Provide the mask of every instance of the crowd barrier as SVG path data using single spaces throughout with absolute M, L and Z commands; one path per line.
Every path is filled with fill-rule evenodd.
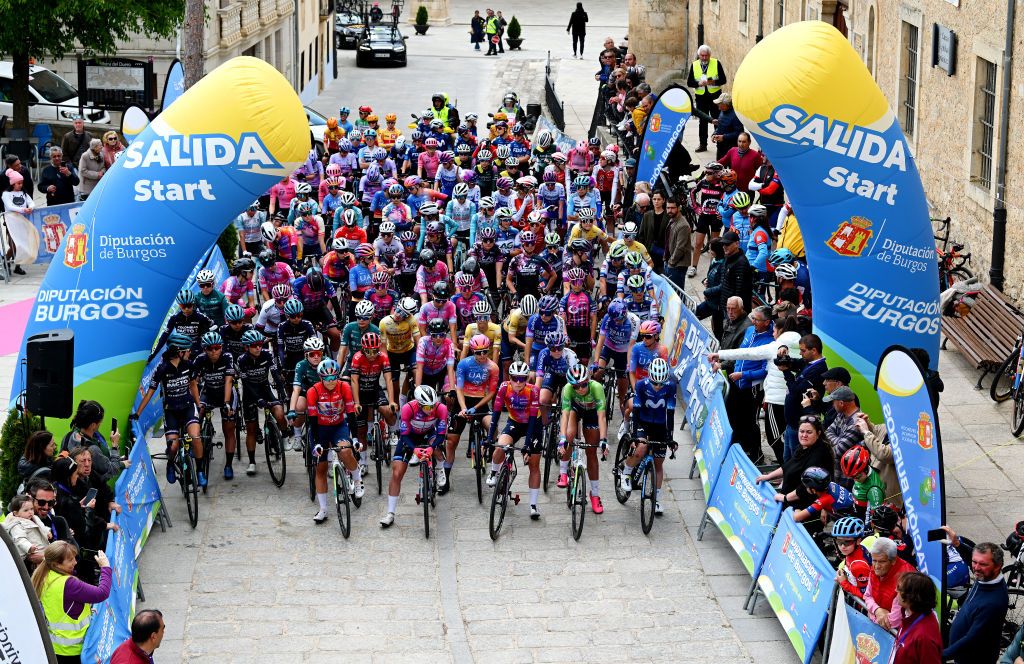
M 13 212 L 4 212 L 4 220 L 19 255 L 16 262 L 20 264 L 49 264 L 59 249 L 63 238 L 70 233 L 78 232 L 73 228 L 83 202 L 35 208 L 28 214 Z M 70 252 L 78 245 L 69 243 Z
M 835 579 L 836 573 L 803 526 L 794 521 L 792 508 L 784 510 L 774 499 L 775 491 L 768 483 L 755 483 L 760 472 L 738 445 L 731 445 L 732 432 L 725 409 L 726 381 L 720 372 L 714 372 L 706 357 L 719 347 L 712 333 L 697 319 L 687 295 L 660 275 L 652 275 L 664 318 L 662 337 L 669 348 L 670 363 L 679 383 L 681 403 L 685 404 L 685 425 L 689 425 L 693 441 L 693 460 L 689 476 L 699 475 L 706 507 L 697 535 L 701 539 L 709 523 L 719 528 L 752 579 L 744 607 L 753 613 L 759 595 L 767 599 L 802 663 L 807 664 L 821 643 L 824 653 L 823 662 L 838 664 L 885 664 L 893 645 L 893 635 L 870 622 L 860 611 L 848 606 Z

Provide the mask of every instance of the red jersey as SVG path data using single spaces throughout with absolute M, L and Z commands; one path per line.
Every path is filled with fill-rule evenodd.
M 350 368 L 351 374 L 357 377 L 360 395 L 378 392 L 380 385 L 380 378 L 382 374 L 391 372 L 390 362 L 386 352 L 380 350 L 372 359 L 361 351 L 357 352 L 353 357 Z
M 593 174 L 596 181 L 596 190 L 603 192 L 611 192 L 613 188 L 617 174 L 616 169 L 612 168 L 605 169 L 601 168 L 596 168 Z
M 353 250 L 361 244 L 367 242 L 367 236 L 366 231 L 355 225 L 351 226 L 343 225 L 334 232 L 333 239 L 344 238 L 349 248 Z
M 506 381 L 498 388 L 493 407 L 494 413 L 500 414 L 504 406 L 507 411 L 510 419 L 522 424 L 528 423 L 529 419 L 537 416 L 539 409 L 538 395 L 539 391 L 534 383 L 528 383 L 518 392 L 513 389 L 510 382 Z
M 346 413 L 355 413 L 355 406 L 351 386 L 340 379 L 333 390 L 328 390 L 323 382 L 318 382 L 307 391 L 307 415 L 316 419 L 320 425 L 329 426 L 341 425 L 345 420 Z

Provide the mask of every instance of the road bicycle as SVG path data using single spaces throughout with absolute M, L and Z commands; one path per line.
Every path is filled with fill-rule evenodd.
M 198 465 L 192 454 L 192 437 L 187 433 L 180 436 L 178 440 L 179 444 L 177 452 L 172 458 L 166 453 L 153 454 L 151 458 L 166 460 L 173 468 L 177 483 L 181 489 L 186 505 L 190 524 L 193 529 L 197 526 L 199 513 L 198 496 L 198 482 L 197 477 Z
M 556 410 L 554 402 L 551 406 L 551 412 L 549 415 L 549 422 L 544 431 L 543 462 L 543 471 L 542 486 L 545 493 L 547 492 L 549 486 L 552 467 L 556 467 L 560 459 L 558 444 L 560 436 L 560 419 L 561 410 Z M 555 399 L 561 396 L 556 394 Z
M 602 369 L 600 367 L 594 370 L 602 372 L 601 379 L 605 394 L 606 420 L 610 423 L 614 415 L 616 404 L 622 411 L 622 404 L 618 403 L 618 389 L 619 379 L 626 376 L 626 372 L 617 368 L 606 367 Z M 626 402 L 631 398 L 630 389 L 628 386 L 623 401 Z M 620 412 L 620 416 L 625 414 Z
M 302 434 L 302 454 L 307 477 L 310 500 L 311 502 L 316 500 L 316 490 L 315 483 L 316 467 L 317 463 L 312 453 L 313 445 L 311 435 L 311 431 L 309 427 L 308 421 L 303 423 Z
M 203 459 L 199 460 L 198 465 L 198 470 L 208 478 L 210 477 L 210 468 L 212 460 L 214 447 L 223 447 L 223 443 L 214 440 L 215 431 L 213 423 L 212 413 L 209 409 L 205 409 L 203 414 L 200 429 L 200 438 L 204 453 Z M 209 487 L 201 487 L 205 496 Z
M 571 512 L 571 530 L 574 540 L 578 541 L 581 535 L 587 507 L 587 484 L 589 480 L 587 469 L 587 459 L 585 450 L 599 448 L 598 444 L 593 445 L 577 441 L 573 446 L 569 467 L 569 479 L 566 490 L 566 498 L 567 506 Z
M 669 447 L 669 443 L 648 441 L 645 455 L 638 465 L 634 467 L 630 475 L 630 480 L 633 490 L 640 489 L 640 518 L 642 531 L 645 535 L 649 534 L 654 522 L 657 489 L 654 451 Z M 622 475 L 624 461 L 633 454 L 637 440 L 628 434 L 620 438 L 616 452 L 613 475 L 616 497 L 620 504 L 625 504 L 631 495 L 631 491 L 623 490 L 620 481 Z M 669 458 L 675 459 L 675 450 L 673 449 Z
M 334 496 L 339 525 L 341 531 L 344 538 L 348 539 L 351 532 L 351 514 L 350 503 L 358 509 L 361 505 L 361 498 L 354 496 L 354 486 L 350 476 L 338 457 L 337 450 L 341 447 L 352 447 L 350 446 L 332 446 L 328 451 L 329 476 L 332 481 L 331 490 Z M 314 457 L 318 463 L 320 457 Z
M 373 411 L 367 428 L 366 445 L 371 458 L 374 462 L 378 491 L 378 495 L 382 495 L 385 478 L 383 471 L 385 467 L 390 468 L 392 453 L 391 442 L 383 421 L 377 408 L 373 407 Z
M 285 447 L 284 438 L 273 415 L 271 404 L 261 399 L 257 404 L 264 412 L 264 420 L 262 428 L 257 428 L 257 444 L 263 444 L 269 472 L 273 483 L 280 488 L 285 483 L 286 465 Z
M 436 506 L 436 491 L 434 451 L 434 447 L 417 447 L 412 451 L 420 461 L 419 465 L 419 480 L 418 491 L 415 497 L 416 503 L 423 506 L 425 537 L 429 540 L 430 528 L 429 512 L 431 508 Z
M 492 496 L 489 519 L 489 533 L 492 541 L 496 541 L 500 532 L 510 499 L 517 506 L 520 501 L 520 495 L 511 493 L 511 487 L 517 475 L 517 465 L 515 461 L 515 453 L 517 449 L 514 444 L 500 446 L 505 453 L 505 457 L 498 472 Z
M 483 503 L 483 488 L 491 459 L 493 448 L 486 440 L 482 420 L 486 413 L 474 414 L 470 416 L 469 427 L 469 446 L 468 450 L 475 477 L 479 504 Z
M 936 248 L 936 254 L 938 262 L 939 287 L 941 292 L 946 290 L 958 282 L 968 280 L 975 275 L 966 267 L 971 261 L 971 252 L 964 252 L 965 244 L 950 241 L 951 218 L 947 217 L 943 219 L 930 219 L 932 223 L 938 222 L 939 228 L 932 236 L 938 241 Z

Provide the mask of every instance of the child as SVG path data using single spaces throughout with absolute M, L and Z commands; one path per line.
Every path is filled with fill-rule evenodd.
M 49 543 L 53 536 L 51 532 L 35 514 L 32 498 L 27 494 L 15 495 L 8 507 L 9 513 L 2 523 L 3 527 L 11 537 L 17 548 L 20 556 L 28 562 L 29 557 L 37 553 L 41 555 L 42 551 Z
M 776 494 L 776 500 L 780 502 L 788 502 L 805 501 L 809 498 L 813 498 L 813 502 L 807 507 L 796 511 L 793 516 L 796 522 L 812 521 L 816 517 L 820 515 L 822 524 L 826 522 L 830 516 L 839 513 L 850 512 L 853 508 L 853 496 L 844 488 L 831 480 L 830 472 L 820 467 L 813 466 L 806 469 L 801 476 L 801 486 L 788 494 Z
M 840 461 L 840 469 L 843 475 L 854 480 L 852 491 L 856 513 L 870 526 L 873 511 L 886 500 L 886 485 L 878 473 L 870 465 L 871 455 L 867 448 L 860 445 L 856 445 L 843 454 Z
M 835 522 L 832 527 L 831 536 L 835 539 L 836 547 L 843 559 L 838 566 L 836 579 L 847 593 L 852 594 L 862 599 L 867 586 L 868 576 L 872 559 L 869 551 L 862 543 L 865 532 L 865 526 L 862 520 L 856 517 L 843 517 Z

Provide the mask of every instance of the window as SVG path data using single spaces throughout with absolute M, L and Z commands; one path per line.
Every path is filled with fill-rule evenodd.
M 978 185 L 989 191 L 992 186 L 992 178 L 996 112 L 997 68 L 996 64 L 979 57 L 977 63 L 975 97 L 975 121 L 973 142 L 971 179 Z
M 738 19 L 740 23 L 748 23 L 748 0 L 740 0 L 738 10 Z
M 315 39 L 313 53 L 315 53 L 314 68 L 314 75 L 319 73 L 320 55 L 320 39 L 318 35 Z
M 305 84 L 305 72 L 306 68 L 305 64 L 306 60 L 305 61 L 306 56 L 304 50 L 300 55 L 300 75 L 299 84 L 300 90 Z
M 902 21 L 902 59 L 898 115 L 903 130 L 908 137 L 914 137 L 916 126 L 916 99 L 918 88 L 919 40 L 919 28 L 912 24 Z
M 784 23 L 785 4 L 785 0 L 777 0 L 775 3 L 775 22 L 774 24 L 776 29 L 783 27 Z
M 868 70 L 874 77 L 875 73 L 875 10 L 874 6 L 870 6 L 868 12 L 868 21 L 866 50 L 866 57 L 865 62 Z

